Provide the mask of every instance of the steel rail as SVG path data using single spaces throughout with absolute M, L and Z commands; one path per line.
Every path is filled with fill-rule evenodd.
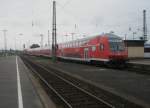
M 104 100 L 99 98 L 92 94 L 79 87 L 75 85 L 71 82 L 68 81 L 60 76 L 59 76 L 56 74 L 51 72 L 47 69 L 46 68 L 39 64 L 35 64 L 33 61 L 29 60 L 26 59 L 26 60 L 30 65 L 30 67 L 35 74 L 36 72 L 36 74 L 42 81 L 43 82 L 47 85 L 48 89 L 49 88 L 54 92 L 56 93 L 54 94 L 58 94 L 57 95 L 69 108 L 73 108 L 71 104 L 66 101 L 63 97 L 64 96 L 60 96 L 62 95 L 58 93 L 57 90 L 54 89 L 41 75 L 34 69 L 33 68 L 31 65 L 35 65 L 42 69 L 44 69 L 42 70 L 50 73 L 48 74 L 53 74 L 54 75 L 63 81 L 79 90 L 83 93 L 84 93 L 89 96 L 98 101 L 106 105 L 107 107 L 108 108 L 114 108 L 116 107 L 112 105 Z

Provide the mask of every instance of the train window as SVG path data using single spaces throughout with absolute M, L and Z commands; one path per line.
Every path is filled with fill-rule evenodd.
M 122 42 L 110 42 L 110 47 L 111 51 L 124 51 L 125 49 L 124 43 Z
M 104 51 L 104 44 L 100 44 L 100 50 L 103 51 Z
M 96 46 L 92 46 L 91 49 L 92 47 L 92 52 L 95 52 L 96 50 Z

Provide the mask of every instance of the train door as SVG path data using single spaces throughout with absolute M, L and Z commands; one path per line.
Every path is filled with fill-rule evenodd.
M 100 53 L 99 54 L 101 55 L 98 55 L 102 58 L 105 57 L 105 48 L 103 47 L 105 47 L 103 43 L 102 42 L 99 46 Z
M 84 48 L 84 59 L 87 60 L 88 59 L 88 55 L 89 49 L 88 48 Z

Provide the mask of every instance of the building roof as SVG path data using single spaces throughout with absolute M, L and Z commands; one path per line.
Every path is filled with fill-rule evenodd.
M 142 40 L 124 40 L 125 44 L 129 47 L 144 47 L 144 42 L 146 41 Z

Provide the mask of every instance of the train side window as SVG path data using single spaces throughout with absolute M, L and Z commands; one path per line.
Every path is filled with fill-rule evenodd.
M 100 50 L 103 51 L 104 51 L 104 44 L 100 44 Z
M 96 46 L 92 46 L 92 52 L 95 52 L 96 50 Z

